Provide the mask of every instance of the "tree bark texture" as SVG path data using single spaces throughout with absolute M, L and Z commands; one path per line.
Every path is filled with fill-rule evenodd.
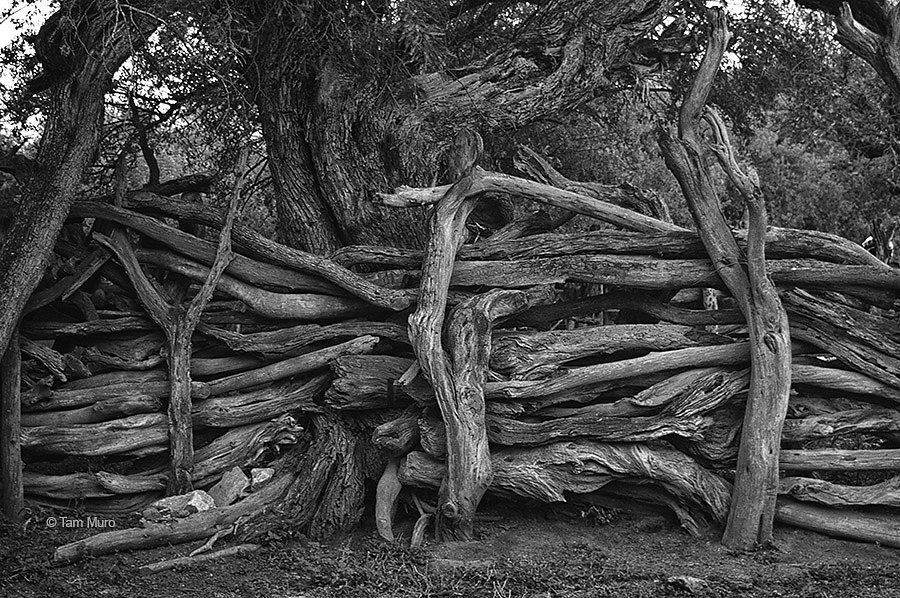
M 135 48 L 142 46 L 174 6 L 163 3 L 148 2 L 136 9 L 121 6 L 115 2 L 104 1 L 91 6 L 90 14 L 72 15 L 64 8 L 49 18 L 38 34 L 38 45 L 43 51 L 38 56 L 46 66 L 53 63 L 54 69 L 41 77 L 41 87 L 32 91 L 47 91 L 51 97 L 48 103 L 52 108 L 47 115 L 37 160 L 38 170 L 26 181 L 24 198 L 0 251 L 0 303 L 5 307 L 0 314 L 0 350 L 5 350 L 29 297 L 38 285 L 58 234 L 80 187 L 83 174 L 91 162 L 98 146 L 104 111 L 104 96 L 111 88 L 114 74 Z M 72 39 L 65 48 L 59 45 L 63 39 Z
M 704 158 L 698 130 L 709 92 L 730 37 L 724 11 L 710 8 L 708 15 L 711 31 L 707 50 L 680 111 L 678 137 L 664 135 L 661 142 L 666 163 L 678 180 L 701 236 L 717 272 L 736 299 L 749 324 L 751 360 L 751 381 L 743 427 L 730 514 L 723 541 L 728 547 L 745 550 L 771 542 L 778 480 L 778 460 L 782 425 L 787 409 L 791 380 L 790 336 L 787 315 L 767 271 L 765 255 L 766 217 L 761 191 L 738 167 L 720 118 L 709 118 L 716 134 L 718 146 L 714 148 L 724 169 L 743 197 L 750 214 L 746 260 L 748 267 L 746 274 L 741 264 L 743 256 L 726 223 L 710 180 L 710 166 Z

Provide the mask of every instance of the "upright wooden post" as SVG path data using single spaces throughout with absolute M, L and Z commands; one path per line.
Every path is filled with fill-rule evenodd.
M 15 330 L 0 364 L 0 506 L 5 517 L 11 521 L 18 522 L 24 507 L 21 450 L 21 419 L 20 396 L 21 364 L 18 334 Z
M 665 162 L 679 182 L 705 247 L 720 277 L 734 296 L 748 323 L 751 346 L 751 378 L 728 522 L 723 541 L 730 548 L 746 550 L 771 542 L 777 495 L 781 433 L 787 408 L 791 381 L 791 349 L 787 315 L 767 270 L 765 258 L 766 215 L 762 193 L 753 178 L 741 171 L 733 154 L 724 125 L 715 113 L 706 108 L 706 101 L 731 35 L 722 9 L 715 8 L 707 11 L 711 29 L 707 50 L 681 108 L 677 137 L 667 133 L 660 138 Z M 716 136 L 716 145 L 712 148 L 729 178 L 739 191 L 748 209 L 749 225 L 746 256 L 740 249 L 723 216 L 710 176 L 699 127 L 702 118 L 706 118 Z

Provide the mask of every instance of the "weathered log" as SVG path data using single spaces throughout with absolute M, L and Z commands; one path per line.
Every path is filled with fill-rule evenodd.
M 601 231 L 586 231 L 574 233 L 545 233 L 512 240 L 497 239 L 495 235 L 479 243 L 462 245 L 457 258 L 462 261 L 513 260 L 548 258 L 577 255 L 642 255 L 665 259 L 705 259 L 708 254 L 698 234 L 694 231 L 638 232 L 605 229 Z M 857 244 L 836 235 L 814 231 L 770 227 L 766 233 L 766 254 L 769 259 L 815 259 L 838 264 L 868 265 L 883 271 L 885 266 Z M 364 246 L 343 247 L 333 257 L 345 266 L 366 264 L 392 268 L 417 269 L 421 264 L 424 252 L 390 247 Z M 747 251 L 747 231 L 733 231 L 740 249 Z
M 403 455 L 411 451 L 419 443 L 419 427 L 418 420 L 422 410 L 416 405 L 411 405 L 405 409 L 401 415 L 375 428 L 372 435 L 372 442 L 380 450 L 392 455 Z
M 200 331 L 206 335 L 221 341 L 234 351 L 262 353 L 268 355 L 273 355 L 287 353 L 315 343 L 348 337 L 374 336 L 407 344 L 409 341 L 405 325 L 382 322 L 348 321 L 325 325 L 313 324 L 305 324 L 268 331 L 244 334 L 211 326 L 200 325 Z
M 843 507 L 877 505 L 895 507 L 900 507 L 900 476 L 873 485 L 859 487 L 836 484 L 820 479 L 795 477 L 782 478 L 779 489 L 779 494 L 784 494 L 805 502 L 814 502 L 833 507 Z
M 442 460 L 446 459 L 447 449 L 447 444 L 446 429 L 438 411 L 432 408 L 426 408 L 418 419 L 418 423 L 420 443 L 424 452 L 434 458 Z
M 368 305 L 359 299 L 350 297 L 318 294 L 293 294 L 272 292 L 252 285 L 230 276 L 225 275 L 218 281 L 217 289 L 245 303 L 251 312 L 266 318 L 278 319 L 315 320 L 345 318 L 362 315 Z M 195 281 L 201 282 L 207 278 L 209 268 L 170 252 L 145 250 L 138 253 L 138 257 L 141 261 L 162 267 Z
M 377 479 L 384 469 L 384 459 L 376 460 L 367 466 L 366 460 L 369 455 L 365 447 L 366 438 L 354 428 L 352 418 L 338 417 L 331 412 L 312 417 L 313 438 L 309 446 L 297 463 L 292 465 L 292 470 L 297 472 L 295 478 L 271 524 L 282 528 L 286 523 L 299 530 L 305 530 L 309 536 L 317 539 L 326 537 L 338 531 L 347 531 L 358 523 L 362 516 L 366 479 Z
M 492 399 L 486 403 L 486 412 L 504 416 L 514 416 L 526 414 L 533 414 L 556 405 L 575 403 L 585 405 L 597 402 L 607 402 L 632 396 L 668 378 L 673 373 L 663 371 L 642 376 L 623 378 L 574 388 L 563 391 L 540 396 L 512 399 Z
M 213 509 L 167 523 L 149 524 L 145 527 L 109 531 L 67 544 L 56 549 L 51 562 L 55 566 L 67 565 L 89 556 L 98 556 L 126 550 L 146 549 L 164 545 L 173 545 L 205 538 L 210 536 L 217 531 L 226 528 L 242 517 L 251 517 L 272 506 L 283 494 L 294 477 L 285 473 L 273 480 L 258 492 L 231 506 Z
M 92 404 L 79 408 L 60 411 L 46 411 L 26 413 L 22 414 L 22 425 L 26 427 L 41 426 L 68 426 L 79 424 L 97 423 L 139 414 L 159 412 L 163 411 L 163 402 L 162 397 L 138 394 L 102 399 Z
M 866 513 L 841 509 L 835 509 L 802 503 L 786 497 L 779 497 L 776 512 L 776 520 L 780 522 L 840 538 L 875 543 L 885 546 L 900 547 L 900 518 L 893 514 Z
M 376 528 L 380 536 L 386 540 L 394 541 L 393 522 L 397 503 L 402 487 L 398 479 L 399 459 L 392 459 L 387 462 L 384 472 L 377 485 L 376 494 L 375 516 Z
M 619 411 L 631 411 L 626 416 L 608 415 L 603 411 L 615 409 L 610 405 L 592 405 L 563 416 L 539 421 L 523 421 L 491 414 L 486 417 L 489 441 L 496 444 L 533 446 L 551 443 L 566 438 L 586 437 L 602 442 L 639 442 L 672 436 L 702 440 L 708 426 L 708 420 L 700 415 L 714 410 L 747 387 L 749 383 L 749 371 L 745 369 L 727 370 L 720 368 L 708 368 L 676 375 L 677 382 L 673 384 L 658 384 L 654 392 L 648 392 L 620 401 Z
M 19 348 L 19 334 L 16 328 L 10 337 L 9 343 L 0 360 L 0 511 L 10 521 L 17 523 L 21 520 L 21 512 L 24 507 L 23 496 L 23 465 L 21 453 L 21 404 L 20 397 L 21 375 L 21 354 Z
M 900 411 L 889 409 L 876 409 L 870 408 L 845 411 L 821 415 L 812 415 L 799 419 L 786 419 L 782 432 L 782 441 L 789 443 L 800 443 L 815 439 L 832 437 L 849 434 L 872 434 L 900 432 Z
M 211 395 L 215 396 L 279 380 L 318 369 L 326 366 L 331 362 L 344 356 L 370 352 L 378 342 L 378 337 L 364 336 L 349 341 L 281 361 L 253 370 L 214 380 L 208 383 Z
M 823 321 L 792 313 L 790 327 L 792 336 L 828 351 L 850 367 L 894 388 L 900 388 L 900 359 L 891 356 L 851 339 L 845 332 Z
M 163 243 L 180 253 L 206 265 L 211 265 L 214 261 L 216 250 L 215 244 L 165 224 L 153 218 L 134 212 L 95 202 L 78 203 L 71 215 L 84 215 L 93 214 L 107 220 L 133 228 L 153 239 Z M 271 285 L 295 292 L 309 292 L 336 295 L 344 294 L 340 287 L 318 277 L 300 273 L 293 269 L 282 267 L 239 255 L 226 270 L 229 274 L 252 284 Z
M 92 498 L 87 498 L 75 501 L 68 499 L 56 499 L 33 495 L 28 495 L 29 503 L 48 507 L 57 511 L 72 512 L 79 517 L 86 513 L 97 515 L 104 515 L 128 517 L 133 516 L 135 512 L 140 512 L 155 501 L 163 497 L 165 493 L 157 491 L 108 497 Z
M 551 407 L 538 410 L 533 415 L 542 419 L 558 417 L 585 416 L 607 417 L 612 416 L 623 417 L 647 415 L 659 412 L 663 407 L 679 397 L 696 389 L 709 388 L 710 382 L 714 385 L 724 381 L 726 377 L 734 373 L 732 369 L 715 367 L 692 369 L 668 376 L 633 395 L 610 402 L 593 403 L 580 407 Z
M 490 461 L 485 416 L 484 386 L 491 348 L 491 327 L 498 318 L 512 314 L 549 297 L 545 295 L 511 291 L 494 290 L 457 305 L 448 317 L 446 339 L 447 349 L 450 358 L 448 367 L 453 385 L 453 394 L 448 396 L 436 391 L 437 402 L 446 428 L 448 476 L 442 486 L 436 523 L 440 532 L 445 521 L 449 524 L 451 537 L 471 538 L 474 515 L 480 500 L 490 483 Z M 431 380 L 439 385 L 432 371 Z
M 54 378 L 62 382 L 66 382 L 67 378 L 65 373 L 66 363 L 62 355 L 58 352 L 49 347 L 40 344 L 21 336 L 20 341 L 20 351 L 24 354 L 34 358 L 46 368 Z
M 807 385 L 836 390 L 862 395 L 869 395 L 900 403 L 900 390 L 887 385 L 864 374 L 830 367 L 822 367 L 810 365 L 793 365 L 792 370 L 792 383 Z
M 253 356 L 247 356 L 240 355 L 215 358 L 199 358 L 193 357 L 190 361 L 190 366 L 192 377 L 210 377 L 241 372 L 257 368 L 266 364 L 263 360 Z
M 260 550 L 260 545 L 248 543 L 228 547 L 220 550 L 194 555 L 172 558 L 155 563 L 139 566 L 136 571 L 140 575 L 152 575 L 161 572 L 173 569 L 187 567 L 198 563 L 202 563 L 227 557 L 251 553 Z
M 331 377 L 329 373 L 323 373 L 304 381 L 288 381 L 263 387 L 246 393 L 212 398 L 194 403 L 192 417 L 196 425 L 214 427 L 236 427 L 268 420 L 276 416 L 292 411 L 319 412 L 322 408 L 314 402 L 328 389 Z
M 167 417 L 160 413 L 136 415 L 100 423 L 65 426 L 41 426 L 22 428 L 22 449 L 43 455 L 70 455 L 99 456 L 119 454 L 143 454 L 165 452 L 168 436 Z
M 586 183 L 569 179 L 560 173 L 541 156 L 526 146 L 520 146 L 513 161 L 515 166 L 533 180 L 631 209 L 639 213 L 648 215 L 666 222 L 672 222 L 667 204 L 653 192 L 645 192 L 627 183 L 612 185 L 593 182 Z M 571 219 L 576 214 L 566 211 L 562 215 L 556 218 L 554 224 L 560 226 Z
M 361 356 L 347 356 L 334 360 L 331 367 L 334 375 L 332 385 L 325 394 L 324 403 L 329 407 L 339 410 L 377 409 L 397 406 L 410 402 L 411 397 L 402 389 L 393 385 L 413 363 L 412 359 L 383 355 L 363 355 Z
M 165 360 L 163 355 L 165 342 L 165 336 L 159 331 L 147 334 L 131 335 L 116 335 L 109 337 L 96 337 L 89 340 L 88 353 L 93 350 L 101 353 L 105 358 L 110 359 L 109 363 L 114 366 L 113 371 L 121 369 L 128 370 L 144 370 L 153 368 L 144 367 L 143 363 L 151 358 L 162 360 L 159 364 L 164 364 Z M 141 367 L 129 367 L 131 363 L 141 363 Z M 118 358 L 118 362 L 111 359 Z
M 371 285 L 350 271 L 323 257 L 287 247 L 265 237 L 245 225 L 237 225 L 232 233 L 234 242 L 252 256 L 286 267 L 316 274 L 353 294 L 373 304 L 396 310 L 402 310 L 409 306 L 412 299 L 407 293 L 397 293 Z M 223 221 L 222 216 L 209 207 L 160 196 L 147 192 L 139 192 L 130 196 L 126 203 L 130 207 L 140 209 L 156 209 L 181 219 L 206 225 L 220 227 Z M 171 228 L 155 236 L 141 222 L 140 229 L 134 217 L 147 218 L 128 210 L 113 211 L 102 204 L 85 202 L 75 204 L 75 215 L 100 217 L 126 225 L 171 246 Z M 155 224 L 159 224 L 155 219 L 149 218 Z M 77 213 L 80 208 L 84 213 Z
M 60 410 L 87 406 L 103 400 L 139 394 L 143 396 L 164 397 L 169 393 L 169 382 L 165 380 L 153 379 L 142 381 L 136 375 L 131 382 L 78 388 L 72 387 L 70 383 L 45 392 L 30 392 L 23 393 L 22 404 L 29 411 L 37 411 Z M 191 390 L 191 397 L 198 399 L 210 397 L 210 388 L 205 382 L 192 381 L 190 386 Z M 133 374 L 141 374 L 145 372 L 126 372 Z M 139 389 L 139 393 L 135 393 L 135 389 Z
M 822 293 L 814 294 L 797 288 L 781 294 L 791 313 L 801 314 L 826 322 L 846 332 L 848 336 L 889 355 L 900 355 L 900 324 L 897 320 L 870 313 L 864 308 L 844 305 L 838 300 L 840 296 L 836 293 Z
M 582 440 L 554 444 L 536 448 L 499 449 L 491 454 L 494 476 L 490 491 L 550 502 L 567 501 L 565 493 L 586 494 L 597 490 L 613 479 L 647 479 L 655 481 L 681 501 L 687 509 L 698 511 L 718 523 L 725 522 L 730 498 L 730 484 L 703 468 L 690 458 L 675 450 L 630 443 L 610 444 Z M 422 453 L 412 452 L 401 463 L 399 478 L 404 485 L 423 487 L 438 487 L 445 473 L 445 465 Z
M 52 499 L 65 500 L 75 500 L 89 498 L 107 498 L 115 495 L 101 485 L 93 473 L 77 473 L 61 475 L 48 475 L 27 471 L 23 473 L 24 492 L 30 497 L 38 496 Z
M 675 225 L 659 220 L 598 199 L 537 182 L 501 173 L 485 171 L 476 166 L 473 170 L 472 182 L 461 195 L 462 200 L 477 196 L 487 192 L 506 194 L 550 205 L 588 216 L 635 231 L 644 232 L 659 232 L 685 230 Z M 392 194 L 377 194 L 386 206 L 405 207 L 436 204 L 451 190 L 450 184 L 436 187 L 422 188 L 400 187 Z
M 538 422 L 527 422 L 488 414 L 487 420 L 488 438 L 493 443 L 506 446 L 537 446 L 550 444 L 565 439 L 588 438 L 601 442 L 644 442 L 670 436 L 692 437 L 703 429 L 704 420 L 701 416 L 675 417 L 654 416 L 640 417 L 596 417 L 592 415 L 557 418 Z
M 660 290 L 693 287 L 723 288 L 723 283 L 711 261 L 703 259 L 680 259 L 662 260 L 645 256 L 578 255 L 551 258 L 493 261 L 459 261 L 454 265 L 451 286 L 486 286 L 502 288 L 520 288 L 573 281 L 604 284 L 650 290 Z M 897 292 L 900 288 L 900 271 L 876 269 L 863 265 L 845 265 L 810 259 L 767 260 L 770 275 L 777 284 L 833 288 L 847 286 L 863 286 Z
M 732 339 L 685 326 L 636 324 L 612 326 L 593 326 L 572 330 L 537 333 L 531 332 L 499 332 L 494 334 L 490 365 L 492 369 L 517 379 L 532 379 L 542 377 L 567 362 L 593 355 L 604 355 L 618 352 L 641 351 L 662 351 L 692 347 L 731 343 Z
M 693 368 L 726 365 L 736 365 L 748 362 L 750 357 L 749 343 L 732 343 L 734 344 L 703 347 L 695 347 L 648 354 L 646 356 L 572 369 L 563 374 L 546 380 L 528 381 L 490 382 L 485 385 L 486 396 L 495 399 L 503 399 L 535 397 L 608 381 L 689 367 Z
M 302 429 L 293 418 L 284 415 L 262 423 L 247 425 L 231 429 L 208 444 L 195 450 L 195 464 L 193 474 L 193 484 L 197 487 L 205 487 L 219 480 L 223 473 L 235 467 L 248 468 L 262 465 L 265 454 L 279 451 L 284 447 L 298 443 Z M 144 492 L 153 489 L 165 489 L 168 476 L 166 467 L 158 467 L 146 471 L 124 475 L 99 472 L 95 474 L 97 482 L 106 491 L 117 494 L 128 494 Z
M 90 336 L 131 331 L 143 331 L 156 330 L 157 326 L 148 317 L 129 316 L 117 318 L 102 319 L 76 323 L 66 322 L 36 322 L 33 318 L 25 321 L 22 327 L 22 332 L 32 338 L 45 339 L 69 336 Z
M 743 427 L 731 507 L 723 541 L 730 548 L 747 549 L 772 542 L 781 429 L 787 408 L 791 382 L 790 334 L 787 316 L 773 281 L 786 282 L 794 275 L 784 271 L 779 260 L 766 260 L 765 249 L 767 221 L 764 199 L 758 182 L 742 172 L 733 153 L 726 127 L 716 113 L 705 106 L 715 77 L 731 36 L 724 11 L 720 8 L 710 8 L 706 13 L 711 27 L 707 49 L 680 109 L 677 135 L 661 135 L 660 142 L 666 164 L 678 180 L 699 233 L 718 274 L 738 303 L 747 320 L 750 334 L 751 381 Z M 712 185 L 699 130 L 700 119 L 706 117 L 717 139 L 713 149 L 723 169 L 743 199 L 749 215 L 747 253 L 741 252 L 723 216 L 718 198 Z M 832 265 L 832 269 L 868 267 Z M 802 283 L 816 284 L 811 277 Z M 851 285 L 860 281 L 848 280 Z
M 553 327 L 559 320 L 595 314 L 605 311 L 626 309 L 641 312 L 660 320 L 686 326 L 701 326 L 745 323 L 745 318 L 739 309 L 705 310 L 695 310 L 676 307 L 664 302 L 657 298 L 646 296 L 633 292 L 620 291 L 591 296 L 581 299 L 533 307 L 507 320 L 505 326 L 523 326 L 546 330 Z
M 483 336 L 470 331 L 476 346 L 474 352 L 454 343 L 450 356 L 445 352 L 442 336 L 451 276 L 457 251 L 464 241 L 465 224 L 476 205 L 476 200 L 470 197 L 470 191 L 479 178 L 474 170 L 483 150 L 482 138 L 477 134 L 463 129 L 455 136 L 450 156 L 453 184 L 444 190 L 429 218 L 429 235 L 425 248 L 417 309 L 409 319 L 409 334 L 419 365 L 435 392 L 435 397 L 447 424 L 449 434 L 459 445 L 448 442 L 449 463 L 447 476 L 441 486 L 435 526 L 438 538 L 472 539 L 475 510 L 491 479 L 491 467 L 484 424 L 484 369 L 461 359 L 465 358 L 486 361 L 489 353 L 484 350 L 485 343 L 490 343 L 489 330 Z M 485 326 L 489 329 L 491 320 L 485 314 Z
M 799 289 L 785 294 L 791 318 L 791 325 L 797 336 L 835 355 L 855 369 L 894 387 L 900 387 L 900 359 L 894 356 L 900 355 L 900 324 L 889 319 L 826 301 Z
M 786 449 L 781 451 L 780 468 L 785 471 L 850 471 L 873 470 L 891 470 L 900 469 L 900 449 L 858 450 L 828 449 L 804 450 L 790 450 Z
M 26 305 L 24 313 L 27 314 L 49 304 L 58 299 L 66 299 L 74 293 L 92 276 L 103 266 L 110 257 L 108 252 L 101 248 L 96 248 L 81 260 L 70 275 L 61 278 L 48 288 L 40 290 L 34 293 Z

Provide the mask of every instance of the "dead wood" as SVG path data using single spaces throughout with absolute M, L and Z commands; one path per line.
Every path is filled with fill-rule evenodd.
M 378 342 L 378 337 L 364 336 L 343 343 L 294 357 L 252 370 L 208 382 L 211 396 L 215 396 L 272 382 L 325 367 L 331 362 L 343 356 L 370 352 Z
M 246 334 L 201 324 L 199 330 L 204 334 L 221 341 L 234 351 L 259 353 L 270 355 L 287 353 L 315 343 L 344 338 L 354 338 L 364 336 L 374 336 L 408 345 L 409 341 L 405 325 L 382 322 L 351 321 L 326 325 L 306 324 L 273 330 Z
M 22 425 L 26 427 L 41 426 L 68 426 L 79 424 L 96 423 L 138 414 L 159 412 L 163 411 L 163 402 L 162 397 L 139 394 L 135 395 L 123 395 L 99 400 L 89 405 L 79 408 L 60 411 L 47 411 L 24 413 L 22 417 Z
M 345 356 L 335 360 L 331 365 L 334 377 L 332 385 L 326 393 L 324 403 L 332 409 L 344 410 L 380 409 L 408 404 L 414 398 L 405 389 L 394 384 L 412 365 L 413 359 L 384 355 Z
M 867 513 L 843 509 L 839 510 L 799 502 L 787 497 L 779 497 L 776 512 L 777 521 L 839 538 L 875 543 L 885 546 L 900 547 L 900 521 L 893 513 Z
M 39 344 L 24 337 L 20 337 L 19 345 L 21 353 L 34 358 L 46 368 L 54 378 L 62 382 L 67 382 L 66 369 L 66 362 L 63 356 L 58 352 L 47 346 Z
M 133 331 L 146 331 L 159 329 L 150 318 L 137 316 L 126 316 L 117 318 L 101 319 L 84 322 L 73 323 L 69 322 L 55 322 L 49 321 L 37 322 L 33 320 L 27 320 L 22 327 L 22 332 L 32 338 L 41 339 L 53 339 L 66 336 L 91 336 Z
M 107 262 L 110 256 L 104 248 L 97 248 L 82 259 L 75 267 L 71 274 L 60 279 L 49 287 L 38 291 L 32 295 L 25 307 L 25 315 L 49 304 L 58 299 L 65 300 L 74 293 Z
M 499 449 L 491 455 L 494 475 L 490 490 L 499 493 L 535 499 L 545 502 L 566 502 L 566 493 L 584 494 L 596 491 L 613 479 L 649 479 L 659 483 L 691 511 L 699 511 L 702 518 L 708 517 L 718 523 L 723 523 L 727 515 L 730 493 L 730 484 L 701 467 L 694 461 L 678 451 L 639 444 L 609 444 L 580 440 L 533 448 Z M 445 473 L 445 465 L 422 453 L 412 452 L 401 462 L 399 478 L 404 485 L 420 487 L 438 487 Z
M 422 409 L 416 405 L 409 405 L 400 416 L 376 427 L 372 435 L 372 442 L 380 450 L 392 455 L 401 456 L 411 451 L 419 442 L 419 426 L 418 422 Z
M 684 230 L 677 226 L 652 217 L 643 215 L 610 203 L 567 190 L 505 174 L 483 170 L 476 166 L 473 170 L 473 180 L 461 196 L 463 200 L 489 192 L 506 194 L 550 205 L 595 218 L 605 222 L 640 232 L 654 232 Z M 406 207 L 436 204 L 450 191 L 451 185 L 423 188 L 400 187 L 392 194 L 378 194 L 383 204 L 398 207 Z
M 900 411 L 892 409 L 876 409 L 871 407 L 867 409 L 859 409 L 819 415 L 812 415 L 802 418 L 785 420 L 782 435 L 783 442 L 796 444 L 815 439 L 834 437 L 851 434 L 872 434 L 895 433 L 900 432 Z
M 561 320 L 581 316 L 590 316 L 608 310 L 618 310 L 625 309 L 641 312 L 660 320 L 680 325 L 695 326 L 741 324 L 746 321 L 739 309 L 705 310 L 695 310 L 676 307 L 657 298 L 644 295 L 631 291 L 620 291 L 591 296 L 581 299 L 537 306 L 516 315 L 505 322 L 505 326 L 523 326 L 546 330 L 552 327 Z
M 454 265 L 451 286 L 488 286 L 500 288 L 521 288 L 574 281 L 612 285 L 649 290 L 658 290 L 694 287 L 726 288 L 712 262 L 706 259 L 671 259 L 661 260 L 647 256 L 609 255 L 578 255 L 572 256 L 515 260 L 475 261 L 459 261 Z M 772 281 L 784 285 L 836 288 L 858 286 L 889 290 L 894 294 L 900 289 L 900 273 L 895 269 L 875 269 L 869 266 L 836 264 L 812 259 L 780 259 L 767 261 Z
M 21 453 L 21 399 L 20 395 L 21 377 L 21 355 L 19 347 L 19 335 L 17 327 L 12 333 L 7 347 L 0 360 L 0 483 L 0 510 L 7 520 L 16 523 L 20 521 L 23 508 L 23 463 Z
M 106 498 L 115 495 L 101 485 L 93 473 L 79 473 L 60 475 L 49 475 L 26 471 L 23 475 L 24 491 L 30 497 L 42 497 L 61 500 L 75 500 L 89 498 Z
M 868 395 L 900 403 L 900 390 L 890 386 L 861 373 L 830 367 L 822 367 L 811 365 L 792 365 L 792 383 L 812 386 L 842 391 L 853 394 Z
M 900 507 L 900 477 L 895 477 L 877 484 L 862 487 L 842 485 L 815 478 L 789 477 L 781 479 L 779 490 L 780 494 L 788 495 L 795 499 L 805 502 L 813 502 L 832 507 L 845 507 L 875 505 L 894 507 Z
M 375 305 L 396 310 L 403 310 L 411 304 L 411 299 L 407 293 L 398 293 L 372 285 L 350 271 L 323 257 L 287 247 L 265 237 L 245 225 L 238 225 L 233 232 L 234 242 L 252 256 L 278 265 L 315 274 L 346 290 L 351 294 Z M 221 226 L 223 218 L 210 208 L 144 192 L 139 192 L 128 198 L 126 205 L 139 209 L 155 209 L 189 221 L 211 226 Z
M 215 551 L 191 556 L 179 557 L 141 566 L 137 568 L 138 575 L 152 575 L 161 572 L 173 569 L 178 569 L 196 564 L 231 556 L 251 553 L 260 549 L 260 545 L 247 543 L 249 544 L 241 544 Z
M 790 336 L 787 317 L 773 282 L 787 282 L 778 260 L 765 260 L 766 222 L 765 204 L 758 183 L 741 171 L 733 154 L 724 123 L 705 104 L 731 35 L 723 9 L 715 8 L 706 11 L 711 28 L 707 50 L 681 107 L 677 135 L 662 135 L 660 141 L 666 163 L 678 180 L 701 237 L 718 274 L 736 299 L 747 320 L 750 332 L 751 382 L 743 428 L 731 508 L 723 542 L 731 548 L 748 549 L 771 541 L 775 506 L 781 426 L 786 412 L 790 387 Z M 710 178 L 710 168 L 703 154 L 699 126 L 702 117 L 707 118 L 716 136 L 714 151 L 726 173 L 743 198 L 750 217 L 746 256 L 739 248 L 725 220 Z M 867 268 L 863 266 L 834 266 L 833 268 Z M 794 284 L 817 284 L 808 279 Z
M 306 380 L 292 380 L 266 386 L 244 393 L 212 398 L 194 403 L 192 417 L 196 425 L 212 427 L 235 427 L 265 421 L 282 414 L 294 411 L 319 412 L 321 408 L 316 402 L 329 386 L 331 378 L 330 373 L 323 373 Z
M 743 364 L 750 360 L 750 348 L 748 343 L 734 343 L 732 344 L 689 348 L 653 353 L 641 357 L 571 369 L 564 373 L 549 379 L 529 381 L 490 382 L 485 385 L 486 397 L 503 400 L 542 396 L 552 393 L 562 392 L 575 388 L 610 381 L 683 368 L 692 368 Z
M 22 449 L 38 454 L 49 455 L 70 455 L 99 456 L 119 454 L 151 454 L 165 451 L 168 437 L 167 418 L 161 413 L 135 415 L 100 423 L 65 426 L 37 426 L 22 429 Z
M 446 428 L 439 412 L 432 408 L 426 408 L 418 419 L 418 423 L 420 442 L 423 451 L 431 457 L 442 460 L 446 460 L 447 450 L 447 443 Z
M 201 539 L 211 536 L 217 531 L 229 527 L 241 517 L 251 517 L 272 506 L 284 493 L 293 478 L 290 474 L 284 473 L 257 492 L 231 506 L 213 509 L 167 523 L 149 524 L 145 527 L 109 531 L 61 546 L 56 550 L 51 561 L 55 567 L 70 564 L 89 556 L 96 556 L 129 550 L 146 549 L 166 545 L 174 545 Z
M 387 464 L 377 486 L 376 493 L 375 516 L 376 528 L 380 536 L 386 540 L 394 541 L 393 526 L 393 521 L 399 496 L 402 488 L 398 478 L 399 459 L 390 459 Z
M 780 468 L 786 471 L 850 471 L 873 470 L 889 470 L 900 469 L 900 449 L 856 450 L 830 449 L 802 450 L 792 450 L 786 449 L 781 451 Z
M 30 391 L 23 393 L 22 404 L 29 411 L 38 411 L 61 410 L 92 405 L 100 401 L 128 396 L 138 396 L 167 397 L 171 385 L 165 380 L 152 380 L 142 381 L 136 376 L 133 381 L 94 387 L 71 388 L 69 384 L 48 390 Z M 192 381 L 190 387 L 191 397 L 199 399 L 210 397 L 210 387 L 204 382 Z M 127 372 L 137 374 L 144 372 Z
M 363 314 L 367 305 L 356 298 L 319 294 L 297 294 L 272 292 L 244 282 L 230 276 L 225 275 L 218 280 L 217 289 L 245 303 L 251 312 L 266 318 L 279 319 L 314 320 L 355 317 Z M 164 268 L 198 282 L 205 280 L 209 273 L 209 268 L 170 252 L 145 250 L 137 254 L 138 260 Z
M 634 324 L 636 325 L 591 326 L 572 330 L 537 333 L 531 332 L 499 332 L 494 335 L 490 365 L 493 370 L 517 379 L 532 379 L 542 377 L 558 369 L 567 362 L 593 355 L 605 355 L 619 352 L 652 351 L 662 351 L 692 347 L 731 343 L 731 339 L 685 326 Z
M 698 234 L 692 231 L 677 231 L 650 233 L 606 229 L 602 231 L 539 234 L 519 239 L 504 239 L 494 235 L 478 243 L 462 245 L 457 258 L 462 261 L 508 260 L 513 261 L 580 255 L 624 255 L 643 256 L 673 260 L 706 259 L 708 255 Z M 879 271 L 886 271 L 885 266 L 860 246 L 839 236 L 821 232 L 771 227 L 766 231 L 766 254 L 769 259 L 811 259 L 845 265 L 868 265 Z M 423 251 L 374 246 L 352 246 L 341 249 L 332 257 L 345 266 L 367 265 L 388 268 L 418 269 L 422 263 Z M 733 231 L 739 248 L 747 251 L 747 231 Z

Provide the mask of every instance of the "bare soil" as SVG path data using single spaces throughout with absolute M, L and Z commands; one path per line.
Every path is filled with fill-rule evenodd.
M 871 597 L 900 598 L 900 550 L 838 540 L 783 526 L 776 531 L 776 548 L 743 554 L 732 553 L 720 545 L 717 537 L 691 538 L 668 519 L 546 508 L 518 513 L 511 507 L 494 505 L 479 526 L 480 540 L 470 543 L 431 543 L 415 552 L 406 548 L 412 521 L 402 523 L 403 537 L 393 544 L 381 541 L 370 527 L 327 543 L 310 542 L 286 532 L 256 552 L 142 578 L 134 570 L 140 565 L 187 554 L 201 543 L 95 558 L 65 568 L 52 568 L 47 561 L 55 546 L 88 535 L 91 530 L 47 528 L 47 512 L 35 513 L 25 529 L 6 526 L 0 532 L 0 597 L 90 597 L 103 596 L 137 598 L 189 596 L 218 598 L 421 597 L 479 596 L 502 597 L 600 597 L 717 596 L 835 598 Z

